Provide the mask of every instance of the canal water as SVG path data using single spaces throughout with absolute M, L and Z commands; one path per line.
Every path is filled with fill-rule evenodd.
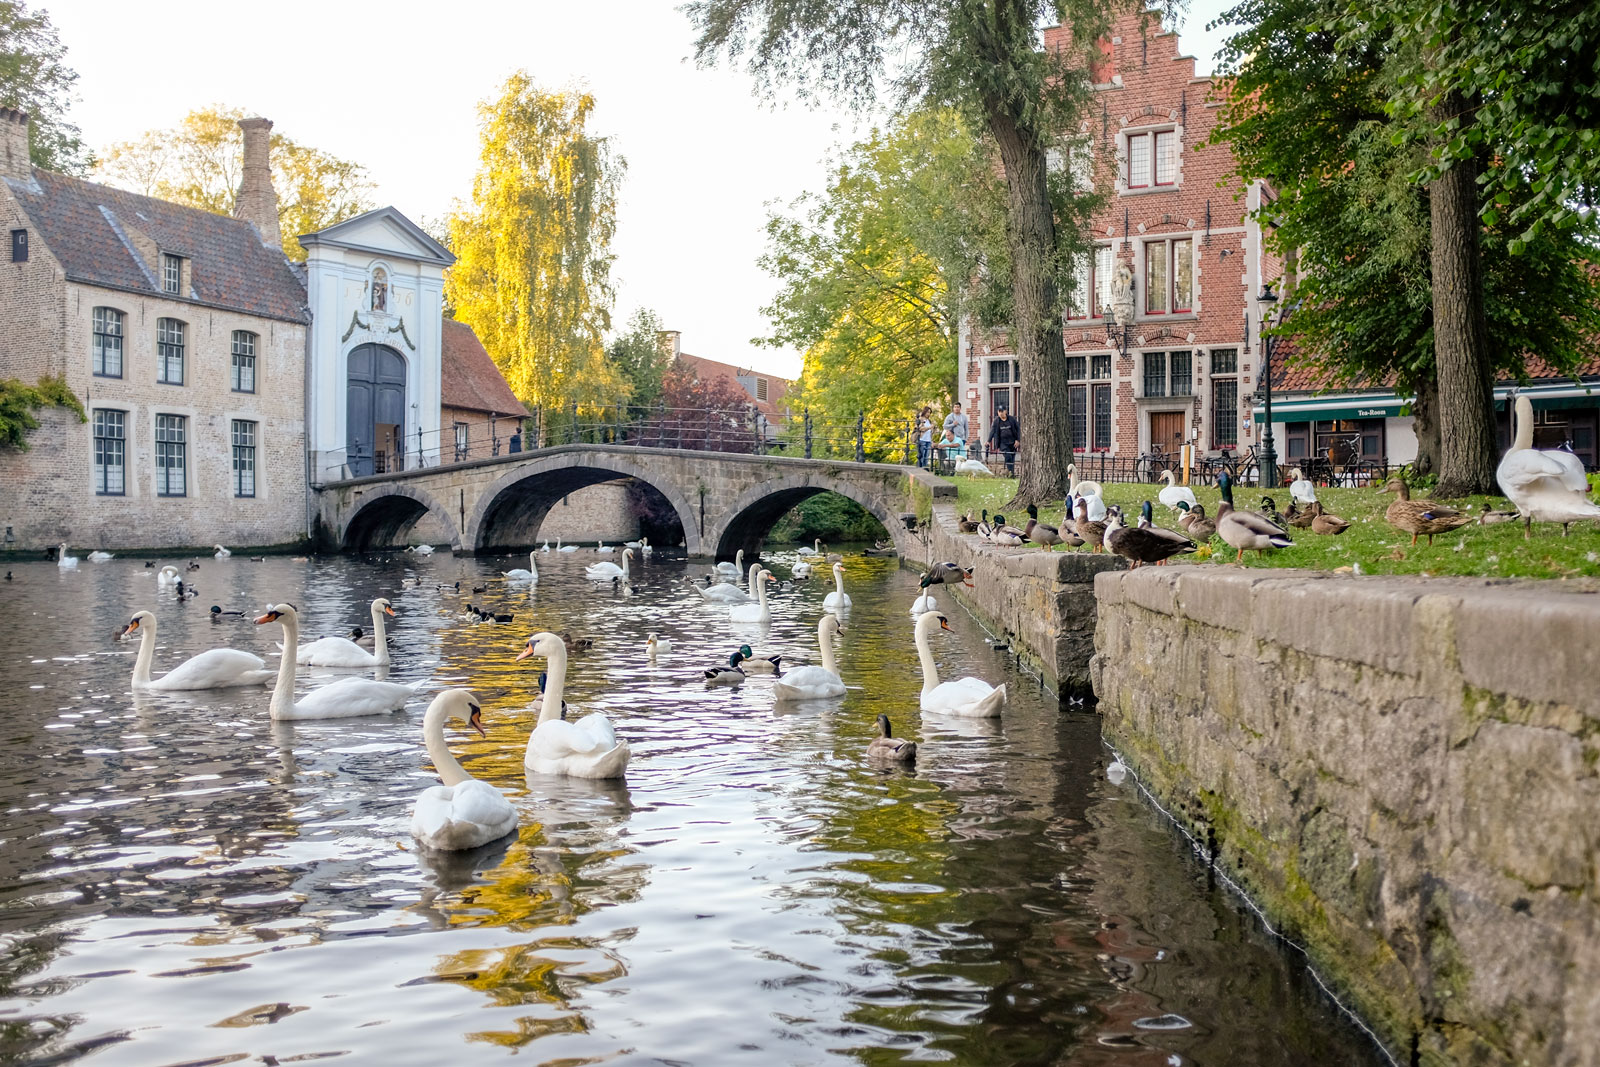
M 1011 703 L 997 722 L 938 721 L 918 714 L 919 677 L 909 614 L 916 578 L 886 558 L 848 557 L 852 606 L 838 651 L 846 698 L 778 708 L 769 679 L 707 690 L 700 672 L 746 640 L 813 661 L 823 583 L 777 592 L 770 626 L 737 626 L 684 583 L 707 566 L 658 558 L 635 568 L 635 591 L 583 580 L 592 549 L 540 556 L 542 580 L 530 596 L 496 576 L 527 561 L 425 557 L 199 560 L 198 599 L 181 604 L 140 561 L 16 565 L 0 596 L 0 1062 L 114 1065 L 334 1062 L 431 1065 L 501 1061 L 514 1052 L 526 1063 L 818 1064 L 938 1061 L 959 1064 L 1291 1065 L 1380 1063 L 1376 1049 L 1322 998 L 1312 978 L 1205 869 L 1130 781 L 1112 784 L 1095 714 L 1058 706 L 958 607 L 934 646 L 943 671 L 1007 682 Z M 441 859 L 418 853 L 408 833 L 413 798 L 434 781 L 419 733 L 427 691 L 401 715 L 307 723 L 271 723 L 265 688 L 170 696 L 129 692 L 136 645 L 113 637 L 136 609 L 159 618 L 157 674 L 205 647 L 232 646 L 270 658 L 280 627 L 209 621 L 208 605 L 254 613 L 275 600 L 298 604 L 306 639 L 370 625 L 367 603 L 381 594 L 394 602 L 392 678 L 471 687 L 486 708 L 488 739 L 451 729 L 451 744 L 471 773 L 506 792 L 522 816 L 516 835 L 477 852 Z M 525 776 L 522 760 L 541 661 L 514 658 L 536 629 L 593 637 L 594 648 L 571 657 L 568 702 L 607 711 L 635 753 L 624 783 Z M 879 711 L 922 746 L 914 769 L 882 769 L 863 760 Z M 509 625 L 475 625 L 459 618 L 465 600 L 516 616 Z M 654 667 L 643 651 L 652 630 L 676 643 Z M 796 557 L 768 554 L 782 577 Z

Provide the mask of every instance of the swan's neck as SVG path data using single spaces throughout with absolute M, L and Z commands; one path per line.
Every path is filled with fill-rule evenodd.
M 756 563 L 751 565 L 746 575 L 747 585 L 752 593 L 755 593 L 759 577 L 760 564 Z
M 423 729 L 426 749 L 444 785 L 452 787 L 472 779 L 449 749 L 444 734 L 444 725 L 446 714 L 443 710 L 436 713 L 431 710 L 425 718 Z
M 1531 403 L 1525 413 L 1523 403 L 1520 399 L 1515 407 L 1516 413 L 1516 434 L 1512 449 L 1514 451 L 1531 449 L 1533 444 L 1533 421 L 1531 415 Z
M 814 550 L 820 553 L 820 538 L 814 540 Z
M 624 552 L 621 562 L 622 578 L 625 583 L 630 580 L 630 570 L 629 565 L 630 559 L 628 553 Z
M 824 621 L 819 623 L 818 635 L 822 665 L 824 670 L 837 675 L 837 670 L 831 632 Z
M 564 686 L 567 667 L 567 650 L 559 641 L 547 661 L 546 680 L 539 723 L 560 719 L 564 698 Z
M 936 664 L 928 637 L 929 629 L 919 624 L 915 632 L 916 643 L 923 676 L 923 694 L 931 691 L 939 685 L 939 681 Z
M 537 551 L 530 551 L 529 558 L 529 571 L 536 579 L 538 576 L 536 560 Z
M 273 719 L 291 717 L 294 707 L 294 690 L 298 649 L 298 620 L 287 614 L 279 619 L 284 635 L 283 649 L 277 680 L 270 704 L 270 714 Z
M 133 683 L 136 687 L 149 685 L 151 681 L 151 670 L 156 639 L 154 620 L 140 626 L 141 634 L 140 646 L 134 669 Z
M 387 666 L 390 662 L 386 633 L 384 611 L 379 607 L 375 605 L 371 609 L 374 637 L 374 654 L 377 664 Z
M 762 579 L 758 573 L 753 580 L 757 586 L 757 591 L 758 603 L 763 609 L 767 609 L 767 587 L 769 583 Z
M 836 592 L 842 597 L 844 593 L 844 585 L 841 571 L 834 571 L 833 575 L 835 579 L 836 587 Z

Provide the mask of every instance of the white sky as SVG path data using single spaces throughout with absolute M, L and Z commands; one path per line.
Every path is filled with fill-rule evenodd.
M 698 70 L 691 61 L 692 27 L 674 3 L 639 0 L 529 0 L 519 3 L 419 0 L 284 0 L 268 5 L 169 0 L 157 5 L 116 0 L 32 0 L 49 11 L 80 79 L 72 116 L 95 149 L 174 122 L 189 110 L 213 103 L 241 107 L 273 119 L 277 132 L 365 165 L 377 187 L 376 199 L 414 218 L 440 215 L 469 193 L 477 161 L 476 104 L 518 67 L 549 88 L 581 82 L 598 98 L 593 130 L 612 137 L 629 164 L 621 195 L 617 235 L 618 327 L 636 306 L 652 307 L 695 354 L 795 377 L 801 355 L 752 345 L 768 328 L 761 311 L 777 286 L 755 263 L 764 246 L 765 206 L 823 186 L 827 151 L 868 128 L 852 114 L 793 106 L 773 110 L 755 99 L 752 81 L 741 69 Z M 1202 28 L 1224 5 L 1221 0 L 1192 0 L 1181 41 L 1206 73 L 1219 39 Z

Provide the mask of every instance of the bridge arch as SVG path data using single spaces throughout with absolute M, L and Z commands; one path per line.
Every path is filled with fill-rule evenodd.
M 856 502 L 881 522 L 903 556 L 906 552 L 906 533 L 899 516 L 883 499 L 849 482 L 812 474 L 801 474 L 768 480 L 747 489 L 723 512 L 723 520 L 718 527 L 707 531 L 706 544 L 714 550 L 717 559 L 733 559 L 739 549 L 743 549 L 748 558 L 759 554 L 767 532 L 788 511 L 810 497 L 826 492 L 832 492 Z
M 465 540 L 475 552 L 529 545 L 550 509 L 564 497 L 581 488 L 621 478 L 634 478 L 667 499 L 683 528 L 686 550 L 691 557 L 702 552 L 698 513 L 673 481 L 625 456 L 599 455 L 579 451 L 563 451 L 508 471 L 481 492 L 467 519 Z
M 344 521 L 339 531 L 339 544 L 343 549 L 359 551 L 403 544 L 419 520 L 428 514 L 436 519 L 449 538 L 452 549 L 459 551 L 463 545 L 461 535 L 449 513 L 429 494 L 410 485 L 401 483 L 384 486 L 380 493 L 363 499 Z

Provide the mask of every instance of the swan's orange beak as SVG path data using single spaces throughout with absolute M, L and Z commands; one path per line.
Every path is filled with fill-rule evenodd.
M 946 630 L 951 630 L 951 627 L 949 626 L 947 618 L 941 617 L 940 620 L 941 629 Z
M 474 706 L 470 714 L 469 721 L 469 725 L 479 733 L 482 737 L 487 738 L 487 733 L 481 721 L 481 707 Z
M 118 637 L 120 638 L 136 631 L 139 626 L 138 620 L 134 619 L 122 627 L 118 632 Z
M 535 655 L 534 644 L 530 641 L 518 656 L 517 662 Z
M 386 604 L 384 608 L 384 613 L 394 618 L 395 613 L 391 606 Z
M 276 611 L 270 611 L 265 614 L 256 618 L 254 621 L 257 625 L 270 623 L 276 621 L 281 618 L 281 614 Z

